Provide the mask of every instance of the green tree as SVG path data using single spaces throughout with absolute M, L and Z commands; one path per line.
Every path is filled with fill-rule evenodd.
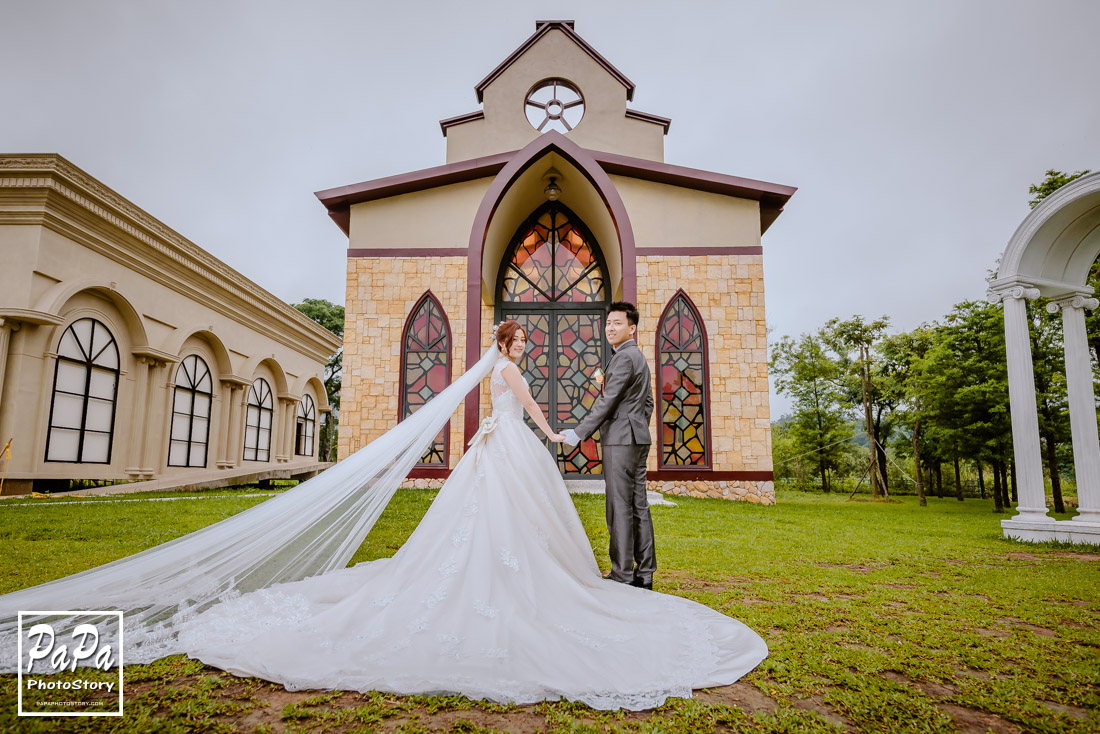
M 1035 197 L 1028 202 L 1031 208 L 1035 208 L 1041 201 L 1059 188 L 1074 180 L 1090 173 L 1089 169 L 1068 174 L 1052 169 L 1046 171 L 1044 180 L 1037 185 L 1031 185 L 1028 192 Z
M 331 356 L 326 364 L 324 374 L 324 384 L 329 404 L 333 409 L 328 418 L 321 426 L 319 438 L 319 456 L 322 461 L 335 461 L 336 440 L 338 433 L 341 381 L 342 377 L 342 348 Z M 323 299 L 308 298 L 298 304 L 294 304 L 295 308 L 337 336 L 343 337 L 345 317 L 345 308 Z
M 827 352 L 818 336 L 804 334 L 796 341 L 785 335 L 774 347 L 770 367 L 775 379 L 777 391 L 793 399 L 794 413 L 784 427 L 782 448 L 791 453 L 787 460 L 797 455 L 810 455 L 808 460 L 815 463 L 825 492 L 831 492 L 830 476 L 837 469 L 844 452 L 843 442 L 848 436 L 845 426 L 841 394 L 837 382 L 840 376 L 837 365 Z
M 831 319 L 822 330 L 822 338 L 826 345 L 838 355 L 838 364 L 845 388 L 844 393 L 849 406 L 862 409 L 862 416 L 871 454 L 870 476 L 873 498 L 887 493 L 885 443 L 892 426 L 884 419 L 891 411 L 898 394 L 889 388 L 881 372 L 882 367 L 877 358 L 874 348 L 889 326 L 889 319 L 885 316 L 870 322 L 858 315 L 847 320 Z
M 922 378 L 913 384 L 914 399 L 919 400 L 926 423 L 925 431 L 942 457 L 951 459 L 955 467 L 957 500 L 963 500 L 959 463 L 963 460 L 978 461 L 995 455 L 1001 456 L 1011 431 L 1009 420 L 1007 373 L 1002 315 L 999 308 L 983 301 L 967 301 L 956 305 L 936 330 L 930 347 L 917 366 Z
M 922 456 L 921 447 L 921 425 L 924 417 L 920 397 L 919 383 L 927 377 L 924 371 L 924 358 L 931 348 L 934 338 L 934 330 L 925 324 L 910 332 L 889 336 L 881 341 L 878 348 L 884 366 L 882 372 L 892 381 L 891 390 L 898 396 L 895 413 L 897 420 L 908 429 L 915 474 L 914 482 L 920 506 L 927 506 L 921 467 Z

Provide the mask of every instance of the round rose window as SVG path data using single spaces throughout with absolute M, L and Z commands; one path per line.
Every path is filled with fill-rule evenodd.
M 562 133 L 570 132 L 580 121 L 584 113 L 584 99 L 576 86 L 562 79 L 547 79 L 537 84 L 527 96 L 525 103 L 526 116 L 531 125 L 540 132 L 555 130 Z

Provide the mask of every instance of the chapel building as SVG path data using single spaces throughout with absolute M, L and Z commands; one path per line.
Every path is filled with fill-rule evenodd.
M 618 299 L 634 302 L 641 313 L 637 340 L 654 373 L 655 405 L 648 476 L 653 490 L 774 503 L 761 236 L 779 215 L 795 188 L 664 163 L 663 145 L 671 120 L 628 107 L 636 85 L 576 33 L 573 21 L 537 21 L 535 32 L 474 87 L 481 109 L 439 121 L 446 143 L 445 165 L 318 192 L 332 219 L 349 236 L 339 458 L 344 458 L 414 411 L 481 357 L 495 323 L 507 318 L 522 322 L 530 340 L 521 368 L 555 431 L 577 425 L 600 395 L 593 371 L 607 363 L 612 353 L 603 331 L 607 304 Z M 411 475 L 425 486 L 438 485 L 454 466 L 491 405 L 485 384 L 452 419 Z M 602 466 L 597 436 L 577 447 L 548 444 L 567 480 L 601 479 Z

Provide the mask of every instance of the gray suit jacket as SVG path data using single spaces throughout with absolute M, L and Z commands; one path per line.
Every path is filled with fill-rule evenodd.
M 573 431 L 583 440 L 587 439 L 599 428 L 601 432 L 601 443 L 610 445 L 651 444 L 649 422 L 654 409 L 654 400 L 649 366 L 635 341 L 631 339 L 621 345 L 608 364 L 604 377 L 603 394 L 589 413 Z

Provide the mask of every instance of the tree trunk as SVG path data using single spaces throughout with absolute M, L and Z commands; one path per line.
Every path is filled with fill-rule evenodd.
M 1012 500 L 1010 496 L 1009 487 L 1009 478 L 1008 467 L 1004 460 L 1001 461 L 1001 490 L 1002 500 L 1005 510 L 1008 511 L 1011 507 Z
M 942 462 L 938 461 L 936 463 L 936 491 L 938 499 L 944 499 L 942 473 Z
M 1018 499 L 1017 476 L 1014 458 L 1010 459 L 1011 481 L 1011 502 L 1018 504 L 1019 500 Z
M 919 425 L 919 420 L 914 423 L 912 438 L 912 442 L 914 459 L 915 479 L 915 486 L 920 506 L 927 506 L 922 480 L 921 465 L 918 442 Z
M 877 499 L 881 494 L 881 485 L 879 475 L 877 444 L 874 433 L 868 386 L 867 361 L 864 355 L 864 348 L 860 344 L 861 370 L 861 385 L 865 422 L 865 431 L 868 438 L 871 457 L 870 476 L 871 481 L 872 497 Z
M 954 458 L 955 483 L 956 489 L 956 497 L 959 502 L 964 501 L 963 490 L 961 479 L 960 464 L 958 455 L 956 454 Z
M 824 458 L 819 458 L 819 469 L 822 481 L 823 491 L 829 494 L 830 490 Z
M 1056 513 L 1065 513 L 1062 495 L 1058 463 L 1056 452 L 1056 444 L 1049 435 L 1044 437 L 1048 470 L 1050 474 L 1054 504 L 1054 509 Z
M 979 483 L 980 495 L 980 499 L 985 499 L 985 489 L 983 467 L 982 463 L 980 460 L 976 463 Z
M 881 476 L 884 492 L 888 497 L 889 492 L 888 481 L 888 472 L 886 471 L 887 461 L 886 453 L 880 441 L 878 441 L 876 436 L 876 445 L 878 466 L 882 468 Z
M 1002 513 L 1004 509 L 1002 501 L 1001 468 L 1001 461 L 995 458 L 992 463 L 994 485 L 993 483 L 994 513 Z

